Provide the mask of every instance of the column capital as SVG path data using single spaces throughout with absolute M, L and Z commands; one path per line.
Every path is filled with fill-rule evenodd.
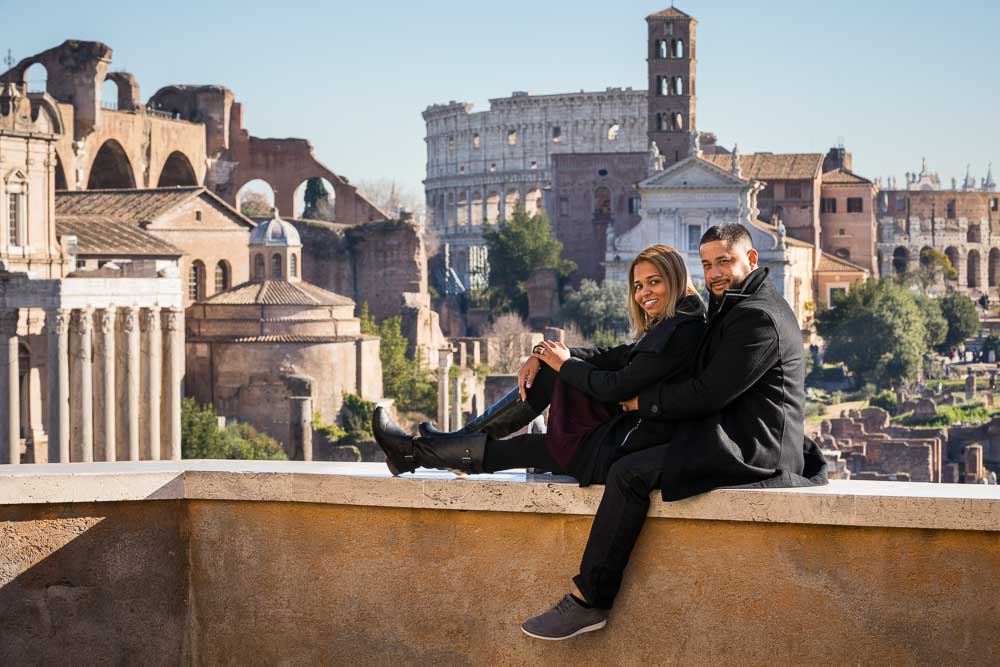
M 55 309 L 46 312 L 46 324 L 51 333 L 62 335 L 68 333 L 71 311 L 67 309 Z
M 147 332 L 158 328 L 158 324 L 160 316 L 160 307 L 152 307 L 142 310 L 140 321 L 142 331 Z
M 71 319 L 74 331 L 81 336 L 90 335 L 93 331 L 93 310 L 89 308 L 84 309 L 75 310 Z
M 161 310 L 163 314 L 162 323 L 163 329 L 170 331 L 176 331 L 181 327 L 181 323 L 184 313 L 185 312 L 181 309 L 170 308 Z
M 0 334 L 8 336 L 13 336 L 17 334 L 17 330 L 20 311 L 17 309 L 8 309 L 0 311 Z
M 122 309 L 121 323 L 123 332 L 133 332 L 137 327 L 140 309 L 135 306 L 131 306 Z
M 114 308 L 106 308 L 98 311 L 98 326 L 100 333 L 106 336 L 113 334 L 117 314 L 117 310 Z

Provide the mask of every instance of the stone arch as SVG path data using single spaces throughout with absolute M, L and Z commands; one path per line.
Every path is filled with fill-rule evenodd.
M 115 139 L 108 139 L 98 151 L 91 165 L 87 188 L 88 190 L 101 189 L 134 189 L 136 185 L 132 165 L 123 147 Z
M 486 199 L 486 221 L 489 223 L 494 224 L 499 220 L 501 198 L 499 193 L 495 191 L 489 193 Z
M 988 257 L 988 287 L 997 287 L 1000 282 L 1000 249 L 995 248 L 991 248 Z
M 466 190 L 461 190 L 458 195 L 456 206 L 456 217 L 457 225 L 463 227 L 469 225 L 469 219 L 468 196 Z
M 41 62 L 35 61 L 24 68 L 21 79 L 22 87 L 25 91 L 30 93 L 39 92 L 47 92 L 48 82 L 48 74 L 47 67 Z
M 231 281 L 232 272 L 229 263 L 225 260 L 221 260 L 215 265 L 214 286 L 216 292 L 220 292 L 230 288 L 232 286 Z
M 56 162 L 54 170 L 54 174 L 55 190 L 67 190 L 68 188 L 64 167 L 60 157 L 58 153 L 56 153 Z
M 525 203 L 525 209 L 530 215 L 534 215 L 542 211 L 542 193 L 540 188 L 535 187 L 526 194 Z
M 684 49 L 685 47 L 683 39 L 678 39 L 674 41 L 673 47 L 673 57 L 677 59 L 684 58 Z
M 515 189 L 511 189 L 506 193 L 504 204 L 504 217 L 508 220 L 512 218 L 514 212 L 521 202 L 520 193 Z
M 949 246 L 944 251 L 946 256 L 954 269 L 958 271 L 960 264 L 959 259 L 960 259 L 958 250 L 953 246 Z
M 921 248 L 919 255 L 919 263 L 921 267 L 927 267 L 931 264 L 932 251 L 933 249 L 929 246 L 925 246 Z
M 206 298 L 205 281 L 205 264 L 200 260 L 194 260 L 189 267 L 188 276 L 187 294 L 189 301 L 193 302 L 202 300 Z
M 472 216 L 470 221 L 473 226 L 482 226 L 484 219 L 483 196 L 479 190 L 473 192 L 471 199 L 471 212 Z
M 900 246 L 894 249 L 893 254 L 892 266 L 895 273 L 899 275 L 906 273 L 909 259 L 909 253 L 906 247 Z
M 113 107 L 118 110 L 131 111 L 138 109 L 140 98 L 140 92 L 138 84 L 132 74 L 125 72 L 111 72 L 106 75 L 102 91 L 102 106 Z M 105 93 L 114 90 L 114 99 L 105 99 Z
M 966 274 L 967 286 L 970 288 L 976 288 L 981 287 L 979 274 L 980 266 L 980 252 L 974 249 L 968 252 L 967 259 L 967 276 Z
M 266 217 L 270 215 L 275 201 L 275 191 L 269 182 L 263 179 L 258 178 L 244 182 L 236 192 L 236 207 L 240 212 L 249 217 Z
M 186 155 L 179 151 L 174 151 L 168 157 L 164 164 L 159 177 L 157 187 L 196 186 L 198 185 L 194 169 Z
M 980 227 L 979 223 L 971 223 L 968 225 L 967 236 L 967 243 L 980 243 L 981 241 Z
M 331 222 L 336 220 L 336 191 L 332 183 L 326 178 L 322 176 L 312 176 L 302 180 L 296 187 L 294 193 L 294 209 L 288 213 L 294 217 L 326 221 Z

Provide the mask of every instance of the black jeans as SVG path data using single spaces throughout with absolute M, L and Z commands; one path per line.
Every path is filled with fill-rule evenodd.
M 599 608 L 610 609 L 620 588 L 626 565 L 643 526 L 650 504 L 650 493 L 659 488 L 667 445 L 660 445 L 628 454 L 614 461 L 607 471 L 595 471 L 595 483 L 600 483 L 602 474 L 605 489 L 590 532 L 578 575 L 574 577 L 574 582 L 590 604 Z

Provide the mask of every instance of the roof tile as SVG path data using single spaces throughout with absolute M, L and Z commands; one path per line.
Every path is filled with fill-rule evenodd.
M 740 165 L 743 177 L 760 180 L 805 179 L 812 179 L 820 175 L 823 159 L 823 154 L 792 154 L 753 153 L 740 156 Z M 726 171 L 731 171 L 732 163 L 732 154 L 704 154 L 703 158 L 718 167 Z

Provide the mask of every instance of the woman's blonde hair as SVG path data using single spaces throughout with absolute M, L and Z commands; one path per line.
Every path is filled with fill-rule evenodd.
M 634 299 L 635 266 L 642 261 L 648 261 L 656 267 L 663 278 L 667 291 L 666 307 L 661 317 L 665 319 L 673 316 L 678 312 L 677 305 L 682 298 L 690 295 L 699 296 L 691 281 L 682 255 L 674 248 L 661 244 L 654 244 L 641 251 L 630 264 L 628 275 L 628 287 L 627 310 L 630 324 L 636 339 L 640 338 L 657 320 L 650 319 Z

